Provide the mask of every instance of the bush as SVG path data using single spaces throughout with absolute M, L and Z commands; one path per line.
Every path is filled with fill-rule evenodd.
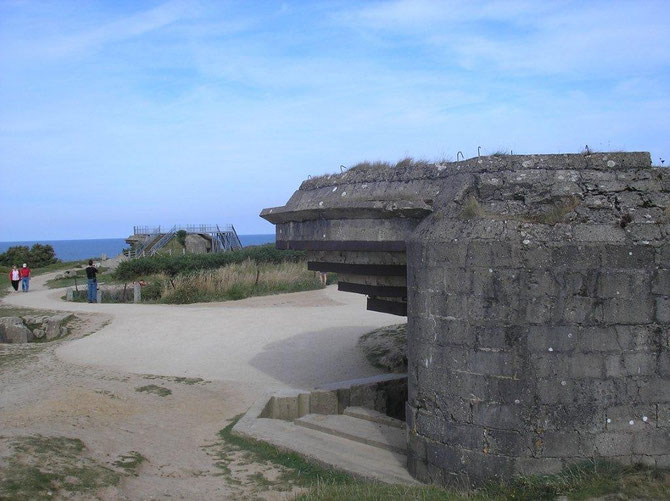
M 180 274 L 186 274 L 219 268 L 232 263 L 241 263 L 247 260 L 251 260 L 257 263 L 268 263 L 297 262 L 305 258 L 305 253 L 301 251 L 289 251 L 276 249 L 273 244 L 249 247 L 229 252 L 206 254 L 191 254 L 178 256 L 158 255 L 121 262 L 115 273 L 115 279 L 129 281 L 152 275 L 163 274 L 173 278 Z
M 180 230 L 176 232 L 176 238 L 178 242 L 181 246 L 185 246 L 186 239 L 187 233 L 185 230 Z
M 30 249 L 26 246 L 17 246 L 9 247 L 6 252 L 0 254 L 0 264 L 7 266 L 16 265 L 20 267 L 23 263 L 27 263 L 29 267 L 34 268 L 42 267 L 59 262 L 55 256 L 55 252 L 52 246 L 48 244 L 44 245 L 36 243 Z

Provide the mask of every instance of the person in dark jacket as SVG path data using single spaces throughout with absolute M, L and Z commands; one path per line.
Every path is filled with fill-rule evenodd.
M 88 302 L 92 303 L 96 302 L 97 298 L 97 277 L 98 269 L 93 265 L 93 261 L 89 259 L 88 263 L 88 267 L 86 269 L 86 273 L 88 285 Z

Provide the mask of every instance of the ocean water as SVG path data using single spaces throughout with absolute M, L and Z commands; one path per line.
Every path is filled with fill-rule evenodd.
M 11 242 L 0 242 L 0 253 L 4 252 L 10 247 L 21 245 L 31 247 L 36 243 L 51 245 L 54 249 L 57 258 L 66 261 L 71 261 L 95 258 L 99 258 L 103 253 L 108 257 L 114 257 L 121 253 L 123 249 L 129 247 L 124 238 L 109 238 L 107 239 L 58 240 L 23 241 Z M 238 235 L 243 246 L 259 245 L 275 242 L 275 234 L 253 234 L 251 235 Z

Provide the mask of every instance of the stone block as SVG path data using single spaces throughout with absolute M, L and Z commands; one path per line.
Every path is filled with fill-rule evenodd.
M 658 375 L 662 377 L 669 378 L 670 380 L 670 352 L 664 351 L 658 355 Z
M 670 379 L 658 377 L 650 377 L 637 381 L 637 385 L 639 389 L 639 401 L 642 403 L 665 403 L 670 402 Z
M 297 395 L 293 396 L 273 396 L 270 405 L 270 416 L 274 419 L 279 419 L 291 421 L 299 417 L 299 404 Z
M 515 376 L 520 368 L 520 363 L 517 357 L 513 353 L 500 351 L 475 351 L 468 353 L 467 359 L 467 370 L 474 373 L 491 375 L 496 376 Z
M 621 351 L 621 346 L 617 328 L 611 327 L 589 327 L 580 329 L 572 329 L 568 336 L 572 333 L 572 339 L 577 338 L 577 349 L 583 353 L 596 352 L 604 352 Z
M 585 448 L 582 443 L 582 435 L 574 432 L 560 431 L 546 431 L 541 435 L 542 449 L 542 456 L 550 458 L 563 458 L 584 456 Z
M 415 423 L 416 433 L 429 439 L 438 442 L 444 442 L 443 433 L 445 425 L 443 418 L 438 417 L 435 413 L 427 412 L 420 410 L 418 410 L 415 415 Z
M 552 249 L 551 265 L 556 266 L 560 271 L 561 267 L 566 267 L 572 270 L 581 270 L 596 269 L 600 268 L 601 262 L 601 254 L 597 251 L 597 247 L 593 248 L 589 246 L 564 245 L 556 247 Z
M 604 369 L 604 361 L 603 356 L 598 353 L 591 353 L 587 354 L 581 353 L 575 353 L 570 356 L 569 364 L 570 368 L 570 376 L 573 378 L 599 378 L 603 375 Z
M 457 345 L 471 347 L 475 345 L 476 339 L 475 330 L 465 321 L 452 316 L 442 317 L 444 316 L 433 316 L 425 323 L 429 325 L 424 330 L 432 333 L 434 342 L 439 346 L 446 346 Z
M 525 430 L 527 427 L 522 416 L 522 409 L 520 406 L 508 405 L 502 405 L 493 403 L 481 402 L 476 402 L 473 406 L 473 423 L 486 427 L 520 431 Z
M 513 431 L 490 428 L 486 430 L 484 444 L 484 451 L 490 454 L 519 457 L 527 457 L 532 455 L 533 451 L 533 436 L 528 433 L 524 433 Z M 476 450 L 483 450 L 480 447 Z
M 481 451 L 484 447 L 484 427 L 469 424 L 445 423 L 440 441 L 445 444 L 459 447 L 464 449 Z
M 650 267 L 655 262 L 655 249 L 649 246 L 627 245 L 619 246 L 603 246 L 600 250 L 603 268 L 610 270 L 619 268 L 622 269 L 642 269 Z
M 465 471 L 465 460 L 462 449 L 444 444 L 431 441 L 426 441 L 426 458 L 428 464 L 438 465 L 446 470 L 453 472 L 461 472 Z
M 649 376 L 655 374 L 656 370 L 656 355 L 648 352 L 625 352 L 618 355 L 608 355 L 605 359 L 605 374 L 609 377 L 644 376 Z
M 644 431 L 633 435 L 633 454 L 650 455 L 660 455 L 667 454 L 670 450 L 670 431 L 666 428 L 650 428 Z
M 579 430 L 583 432 L 597 433 L 605 430 L 605 422 L 604 411 L 601 407 L 594 405 L 593 401 L 588 402 L 546 405 L 541 408 L 536 419 L 541 427 L 546 430 L 556 431 L 575 430 Z
M 663 324 L 670 324 L 670 296 L 656 297 L 656 321 Z M 667 293 L 670 294 L 670 291 Z
M 600 274 L 597 293 L 599 297 L 606 298 L 633 299 L 648 295 L 650 289 L 651 277 L 647 271 L 643 270 L 623 270 L 619 271 L 606 271 Z
M 639 297 L 636 299 L 607 299 L 603 300 L 603 321 L 607 324 L 611 325 L 616 324 L 628 325 L 635 324 L 648 324 L 654 322 L 654 305 L 649 297 Z
M 670 428 L 670 404 L 659 404 L 658 406 L 657 423 L 658 428 Z
M 476 485 L 492 479 L 502 479 L 509 478 L 513 475 L 515 466 L 515 459 L 504 456 L 499 456 L 473 451 L 463 451 L 463 460 L 466 466 L 466 472 L 471 482 Z
M 646 431 L 657 426 L 657 417 L 656 406 L 652 405 L 627 405 L 610 406 L 606 410 L 606 427 L 608 431 L 635 433 Z
M 525 313 L 523 320 L 530 325 L 544 325 L 548 323 L 552 317 L 552 313 L 555 299 L 547 296 L 541 296 L 539 297 L 533 297 L 529 302 L 525 304 L 525 312 L 522 312 L 522 316 Z
M 613 432 L 615 433 L 604 433 L 600 434 L 595 437 L 595 447 L 598 455 L 605 457 L 620 456 L 628 456 L 633 453 L 633 441 L 634 435 L 630 433 Z
M 338 403 L 337 394 L 335 391 L 325 390 L 316 390 L 311 392 L 310 397 L 310 413 L 315 414 L 338 414 Z M 370 408 L 374 408 L 374 406 L 363 405 L 363 399 L 360 401 L 357 400 L 353 405 Z M 368 403 L 366 399 L 364 402 Z
M 670 295 L 670 269 L 660 269 L 657 270 L 652 283 L 652 291 L 654 294 L 665 295 Z

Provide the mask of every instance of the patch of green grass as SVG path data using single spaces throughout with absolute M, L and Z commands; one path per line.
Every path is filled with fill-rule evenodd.
M 543 475 L 518 477 L 506 484 L 500 483 L 487 485 L 480 490 L 494 499 L 554 499 L 559 496 L 566 496 L 570 499 L 585 499 L 610 495 L 622 495 L 624 499 L 670 499 L 670 472 L 639 465 L 627 466 L 605 461 L 588 461 L 565 467 L 562 472 L 554 475 Z
M 200 378 L 177 377 L 173 376 L 165 376 L 149 374 L 146 374 L 141 376 L 146 379 L 160 379 L 177 383 L 189 385 L 193 385 L 202 383 L 206 384 L 211 382 Z
M 201 378 L 194 378 L 180 377 L 176 377 L 171 380 L 177 383 L 189 385 L 194 385 L 200 383 L 205 382 L 205 380 Z
M 156 385 L 148 385 L 135 388 L 135 392 L 143 392 L 155 394 L 159 396 L 164 397 L 172 394 L 172 391 L 170 389 Z
M 72 268 L 84 268 L 87 264 L 88 260 L 81 260 L 79 261 L 75 261 L 59 262 L 55 263 L 45 266 L 37 268 L 31 269 L 31 275 L 34 276 L 61 270 L 66 270 Z
M 126 454 L 120 455 L 118 460 L 113 463 L 116 466 L 123 469 L 128 473 L 137 476 L 136 470 L 140 465 L 149 460 L 137 451 L 131 451 Z
M 28 315 L 38 316 L 42 315 L 46 316 L 55 314 L 55 311 L 33 309 L 4 305 L 0 305 L 0 317 L 22 317 Z
M 76 273 L 70 277 L 56 278 L 46 281 L 46 286 L 50 289 L 68 287 L 75 287 L 75 285 L 86 291 L 87 281 L 85 269 L 76 270 Z M 107 268 L 103 267 L 99 267 L 98 281 L 99 283 L 103 282 L 107 284 L 116 282 L 116 281 L 112 272 L 107 272 Z
M 605 496 L 619 496 L 623 499 L 670 499 L 670 471 L 651 468 L 640 465 L 629 466 L 603 461 L 590 461 L 566 467 L 562 472 L 554 475 L 539 475 L 515 477 L 509 482 L 490 482 L 476 489 L 460 488 L 447 488 L 423 485 L 415 486 L 391 485 L 359 481 L 347 474 L 313 465 L 297 454 L 284 452 L 269 444 L 232 435 L 232 429 L 241 416 L 238 416 L 218 434 L 227 446 L 220 454 L 221 463 L 219 467 L 230 472 L 226 462 L 228 451 L 245 451 L 255 463 L 270 462 L 285 469 L 275 487 L 282 482 L 310 488 L 308 492 L 298 495 L 294 499 L 305 501 L 326 500 L 399 500 L 476 500 L 552 500 L 564 495 L 569 499 L 588 499 Z M 258 478 L 258 483 L 265 486 L 269 480 Z
M 343 484 L 323 482 L 317 482 L 308 492 L 297 495 L 293 499 L 297 501 L 329 501 L 333 500 L 344 501 L 444 501 L 471 500 L 478 500 L 491 499 L 465 491 L 461 493 L 434 486 L 409 486 L 397 484 L 393 485 L 368 482 L 358 482 L 347 484 Z
M 219 436 L 223 440 L 226 447 L 217 454 L 222 464 L 216 463 L 221 468 L 228 468 L 226 462 L 231 451 L 236 452 L 243 451 L 255 462 L 269 462 L 282 467 L 283 471 L 279 477 L 278 482 L 301 486 L 309 486 L 318 482 L 323 482 L 341 484 L 348 484 L 356 481 L 350 475 L 331 469 L 325 468 L 307 461 L 301 456 L 292 452 L 285 452 L 270 444 L 237 436 L 232 433 L 232 429 L 242 416 L 238 415 L 226 427 L 219 432 Z
M 571 499 L 592 499 L 607 496 L 617 496 L 612 499 L 670 499 L 670 472 L 641 466 L 625 466 L 607 462 L 589 462 L 566 467 L 560 474 L 516 477 L 508 483 L 491 482 L 477 489 L 467 490 L 449 489 L 433 486 L 407 486 L 357 482 L 346 484 L 323 482 L 316 483 L 309 492 L 296 496 L 295 500 L 308 501 L 333 500 L 419 500 L 423 501 L 440 500 L 529 500 L 553 500 L 561 496 Z
M 16 363 L 27 359 L 34 356 L 35 354 L 23 351 L 18 352 L 0 351 L 0 369 L 4 369 L 10 367 Z
M 119 474 L 88 457 L 83 443 L 77 439 L 62 437 L 48 437 L 36 435 L 34 436 L 9 438 L 0 436 L 0 440 L 9 442 L 11 454 L 0 459 L 0 499 L 19 500 L 29 500 L 59 498 L 66 499 L 77 493 L 94 495 L 99 488 L 117 485 L 120 479 Z

